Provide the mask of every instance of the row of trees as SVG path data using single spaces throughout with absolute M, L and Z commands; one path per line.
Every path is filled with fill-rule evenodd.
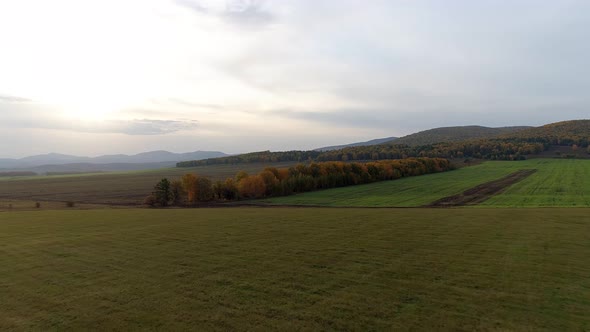
M 393 144 L 356 147 L 352 147 L 339 150 L 325 152 L 316 159 L 320 161 L 346 160 L 369 160 L 392 159 L 414 157 L 449 158 L 472 158 L 496 160 L 518 160 L 525 159 L 525 155 L 534 154 L 544 151 L 547 148 L 541 143 L 519 142 L 506 140 L 484 139 L 478 139 L 459 142 L 442 143 L 419 146 L 397 145 Z
M 226 201 L 288 195 L 296 193 L 389 180 L 451 170 L 453 165 L 446 159 L 440 158 L 410 158 L 399 160 L 386 160 L 364 163 L 324 162 L 319 163 L 301 164 L 287 168 L 268 167 L 258 174 L 250 175 L 242 171 L 238 172 L 235 177 L 220 181 L 213 182 L 208 178 L 188 173 L 178 180 L 170 181 L 165 178 L 157 183 L 152 194 L 147 198 L 145 203 L 150 206 L 187 205 L 193 205 L 199 202 Z

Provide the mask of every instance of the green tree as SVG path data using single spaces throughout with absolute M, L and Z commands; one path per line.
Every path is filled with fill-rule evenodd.
M 197 190 L 196 191 L 196 197 L 198 201 L 203 202 L 211 201 L 214 197 L 214 193 L 212 183 L 210 179 L 201 176 L 197 177 L 196 186 Z
M 184 192 L 182 184 L 182 182 L 178 180 L 173 180 L 170 185 L 171 197 L 172 204 L 176 206 L 181 205 L 184 197 Z
M 171 198 L 171 186 L 170 182 L 167 178 L 163 178 L 158 182 L 154 188 L 155 189 L 154 194 L 159 205 L 164 207 L 167 206 Z
M 223 192 L 224 186 L 222 181 L 218 180 L 213 185 L 214 198 L 219 200 L 223 198 Z
M 238 198 L 238 190 L 237 185 L 234 179 L 230 178 L 227 178 L 225 182 L 223 184 L 222 197 L 227 200 L 234 200 Z

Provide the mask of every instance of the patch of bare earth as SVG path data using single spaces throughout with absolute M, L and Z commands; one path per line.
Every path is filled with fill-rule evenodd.
M 499 179 L 481 184 L 465 191 L 463 193 L 443 198 L 429 204 L 428 207 L 449 207 L 471 205 L 476 205 L 481 203 L 493 196 L 502 192 L 510 186 L 526 178 L 536 172 L 536 169 L 524 169 L 526 170 L 521 170 Z

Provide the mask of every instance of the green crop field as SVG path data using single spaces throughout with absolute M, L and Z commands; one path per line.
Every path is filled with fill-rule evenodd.
M 494 196 L 481 205 L 485 206 L 520 207 L 552 206 L 575 207 L 590 207 L 590 160 L 544 160 L 531 161 L 538 170 L 538 172 L 507 189 L 508 190 L 500 195 Z
M 227 208 L 208 209 L 53 211 L 0 213 L 0 330 L 359 330 L 482 330 L 557 331 L 590 329 L 590 209 L 370 209 L 288 208 Z
M 212 178 L 214 180 L 223 180 L 228 177 L 234 177 L 237 172 L 241 170 L 251 173 L 257 173 L 263 170 L 268 164 L 258 163 L 254 164 L 204 166 L 189 168 L 173 168 L 144 171 L 105 173 L 74 175 L 42 176 L 23 178 L 0 178 L 0 210 L 8 205 L 11 200 L 54 202 L 72 201 L 77 203 L 92 204 L 123 205 L 137 205 L 142 204 L 145 197 L 150 194 L 157 181 L 164 177 L 171 179 L 178 179 L 186 173 L 194 173 Z M 274 163 L 275 167 L 287 167 L 296 163 Z
M 296 195 L 269 199 L 262 201 L 271 204 L 328 206 L 339 207 L 412 207 L 423 206 L 445 197 L 460 193 L 477 185 L 500 178 L 521 169 L 537 169 L 537 172 L 524 180 L 509 187 L 507 191 L 483 203 L 487 206 L 537 207 L 542 206 L 581 206 L 590 207 L 590 161 L 570 159 L 534 159 L 525 161 L 490 161 L 476 166 L 466 167 L 454 171 L 407 178 L 364 185 L 339 188 Z

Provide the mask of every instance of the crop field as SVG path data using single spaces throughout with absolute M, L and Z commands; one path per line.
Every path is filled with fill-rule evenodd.
M 223 180 L 229 177 L 234 177 L 237 172 L 241 170 L 251 173 L 258 173 L 268 165 L 264 164 L 242 164 L 240 165 L 226 165 L 204 166 L 189 168 L 173 168 L 145 171 L 87 174 L 77 175 L 39 176 L 24 179 L 20 178 L 0 178 L 0 209 L 6 208 L 10 200 L 39 201 L 46 203 L 71 201 L 84 204 L 131 205 L 141 205 L 145 197 L 150 194 L 157 181 L 164 177 L 171 179 L 178 179 L 186 173 L 195 173 L 202 176 L 207 176 L 214 180 Z M 295 163 L 275 163 L 276 167 L 286 167 Z
M 589 330 L 590 324 L 590 209 L 353 209 L 307 208 L 135 209 L 76 211 L 0 212 L 0 330 L 131 330 L 142 329 L 185 330 L 415 330 Z
M 553 206 L 574 207 L 590 207 L 590 160 L 537 160 L 535 166 L 538 172 L 508 188 L 505 192 L 500 195 L 494 196 L 481 205 L 486 206 L 515 207 Z
M 538 171 L 525 179 L 512 185 L 505 191 L 480 204 L 484 206 L 493 207 L 543 207 L 547 206 L 558 207 L 590 207 L 590 161 L 571 159 L 534 159 L 523 161 L 493 161 L 448 172 L 401 179 L 370 184 L 333 189 L 264 200 L 265 203 L 284 205 L 305 205 L 343 207 L 413 207 L 424 206 L 448 196 L 455 195 L 486 182 L 496 180 L 522 169 L 534 169 Z

